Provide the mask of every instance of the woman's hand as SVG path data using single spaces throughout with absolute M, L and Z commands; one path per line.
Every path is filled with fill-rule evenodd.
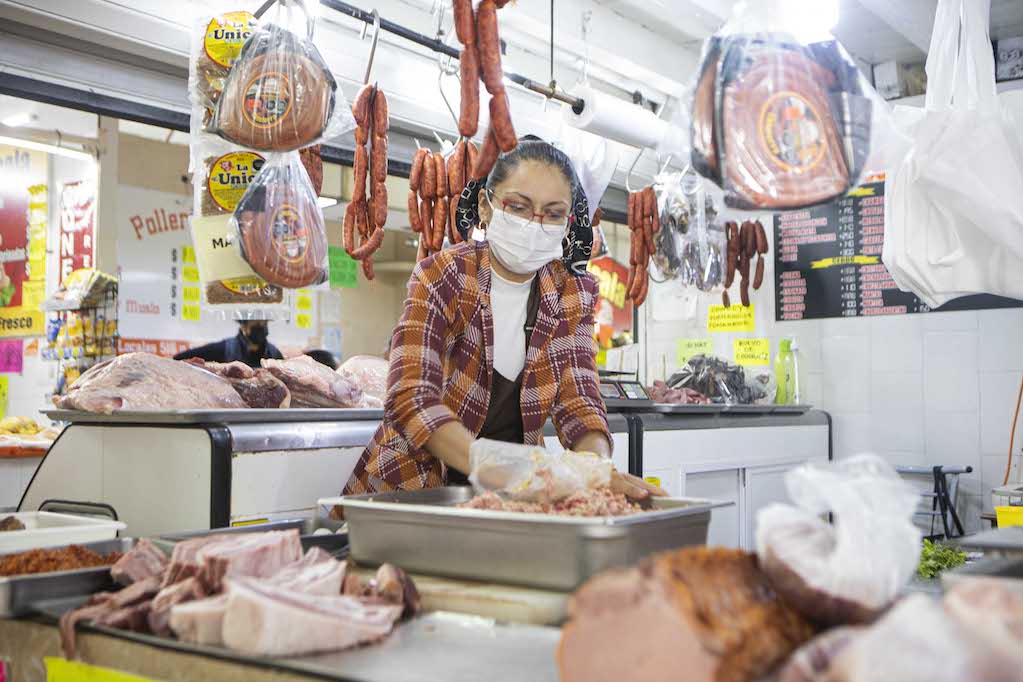
M 610 486 L 612 491 L 625 494 L 628 497 L 636 499 L 644 499 L 650 496 L 661 497 L 667 497 L 668 493 L 658 486 L 648 482 L 639 477 L 626 473 L 615 471 L 612 474 Z

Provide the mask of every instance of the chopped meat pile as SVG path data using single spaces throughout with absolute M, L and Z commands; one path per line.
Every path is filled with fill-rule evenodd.
M 812 626 L 777 597 L 766 576 L 758 568 L 754 554 L 723 548 L 692 547 L 649 557 L 633 568 L 606 572 L 588 581 L 572 598 L 569 607 L 570 622 L 563 628 L 558 655 L 561 682 L 659 682 L 666 679 L 684 679 L 690 682 L 752 682 L 766 677 L 815 632 Z
M 577 492 L 561 500 L 551 503 L 543 503 L 505 500 L 492 491 L 487 491 L 458 506 L 462 508 L 483 510 L 516 512 L 585 517 L 630 515 L 643 511 L 638 505 L 632 502 L 623 494 L 614 492 L 606 487 Z
M 401 617 L 414 615 L 421 607 L 418 593 L 410 578 L 398 568 L 385 564 L 367 584 L 347 572 L 347 565 L 315 546 L 303 555 L 298 531 L 211 535 L 179 542 L 169 558 L 155 545 L 143 539 L 111 569 L 117 581 L 130 584 L 121 591 L 95 594 L 84 607 L 65 613 L 60 622 L 62 647 L 68 659 L 75 656 L 75 625 L 83 622 L 177 638 L 187 642 L 223 646 L 252 655 L 297 655 L 340 649 L 374 641 L 386 636 Z
M 117 552 L 101 555 L 77 544 L 57 549 L 36 549 L 0 557 L 0 576 L 7 576 L 33 574 L 98 567 L 110 565 L 118 561 L 122 555 Z
M 25 530 L 25 525 L 20 520 L 13 516 L 9 516 L 0 521 L 0 532 L 15 531 Z
M 647 391 L 653 401 L 658 403 L 671 404 L 710 404 L 711 401 L 704 395 L 693 389 L 686 387 L 678 389 L 670 388 L 664 381 L 656 380 L 653 385 L 647 387 Z

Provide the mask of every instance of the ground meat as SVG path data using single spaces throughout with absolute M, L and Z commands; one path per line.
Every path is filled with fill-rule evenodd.
M 122 554 L 118 552 L 112 552 L 106 555 L 99 554 L 79 545 L 69 545 L 68 547 L 56 549 L 37 549 L 0 557 L 0 576 L 6 576 L 32 574 L 106 566 L 111 565 L 121 558 Z
M 634 514 L 643 511 L 638 505 L 632 502 L 623 494 L 614 492 L 606 488 L 581 491 L 554 503 L 543 503 L 512 501 L 500 498 L 496 493 L 489 491 L 475 497 L 468 502 L 458 505 L 459 508 L 544 514 L 587 517 L 600 516 L 621 516 Z

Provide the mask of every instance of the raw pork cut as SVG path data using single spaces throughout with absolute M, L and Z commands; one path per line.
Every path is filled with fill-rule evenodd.
M 640 506 L 632 502 L 623 494 L 614 492 L 607 488 L 599 488 L 590 490 L 581 490 L 553 503 L 505 500 L 492 491 L 486 491 L 457 507 L 470 509 L 587 517 L 606 516 L 621 516 L 635 514 L 643 511 Z
M 354 381 L 363 391 L 367 398 L 373 398 L 379 401 L 381 406 L 386 398 L 389 366 L 387 361 L 379 357 L 366 355 L 357 355 L 348 359 L 337 369 L 337 373 Z
M 607 572 L 589 580 L 573 597 L 569 606 L 570 621 L 563 629 L 558 654 L 562 682 L 652 682 L 671 678 L 697 682 L 748 682 L 766 676 L 814 633 L 811 626 L 777 597 L 764 574 L 757 568 L 755 556 L 738 550 L 694 547 L 652 556 L 633 568 Z
M 288 360 L 262 359 L 262 365 L 287 386 L 291 393 L 292 408 L 347 408 L 363 406 L 363 390 L 349 378 L 341 375 L 308 356 L 303 355 Z
M 243 654 L 265 656 L 295 656 L 317 652 L 338 650 L 381 639 L 389 633 L 402 613 L 402 607 L 388 604 L 367 604 L 356 597 L 308 595 L 241 578 L 229 581 L 227 603 L 223 624 L 223 640 L 226 646 Z
M 212 645 L 223 645 L 222 637 L 223 619 L 227 604 L 227 595 L 221 595 L 217 596 L 177 605 L 172 607 L 169 623 L 170 628 L 181 641 L 199 644 Z
M 171 564 L 164 579 L 164 587 L 193 576 L 199 576 L 209 593 L 219 592 L 224 577 L 230 575 L 241 575 L 260 578 L 270 577 L 289 564 L 302 558 L 301 541 L 297 530 L 215 535 L 182 541 L 176 545 L 171 558 Z
M 162 576 L 168 565 L 168 557 L 163 551 L 148 539 L 143 538 L 130 550 L 121 557 L 111 568 L 111 577 L 120 584 L 127 585 L 154 576 Z
M 179 582 L 165 587 L 153 598 L 147 620 L 149 629 L 152 633 L 163 636 L 171 634 L 169 623 L 171 611 L 176 604 L 189 602 L 207 597 L 208 593 L 199 577 L 191 577 Z
M 98 593 L 92 596 L 85 606 L 65 613 L 60 617 L 59 626 L 62 649 L 67 659 L 75 658 L 76 647 L 75 628 L 78 622 L 87 621 L 105 622 L 113 627 L 120 627 L 116 623 L 138 625 L 140 617 L 144 623 L 149 601 L 156 595 L 160 588 L 160 576 L 154 576 L 135 583 L 117 592 Z M 144 607 L 129 613 L 122 610 L 136 606 Z
M 80 376 L 63 396 L 54 396 L 53 401 L 58 408 L 108 414 L 122 410 L 131 411 L 151 411 L 185 409 L 240 409 L 248 406 L 229 382 L 212 373 L 185 362 L 181 362 L 147 353 L 128 353 L 96 365 Z
M 289 408 L 291 404 L 291 396 L 287 386 L 268 371 L 261 368 L 252 368 L 242 362 L 236 361 L 228 363 L 207 362 L 199 358 L 191 358 L 186 361 L 212 372 L 230 382 L 249 407 L 259 409 L 268 409 Z

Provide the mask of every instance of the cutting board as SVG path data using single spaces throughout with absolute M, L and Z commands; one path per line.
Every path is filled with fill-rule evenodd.
M 499 622 L 539 625 L 560 625 L 566 618 L 567 602 L 571 594 L 507 585 L 475 582 L 434 576 L 411 575 L 422 597 L 424 611 L 447 611 L 489 618 Z M 359 568 L 356 573 L 367 581 L 375 572 Z

